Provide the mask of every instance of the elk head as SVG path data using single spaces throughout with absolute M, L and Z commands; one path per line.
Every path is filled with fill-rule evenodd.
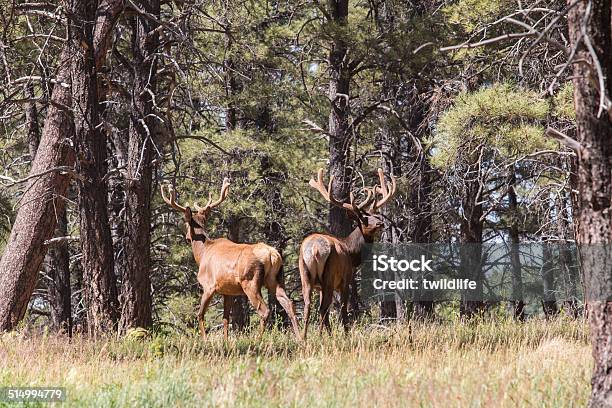
M 383 218 L 377 211 L 396 193 L 396 179 L 391 175 L 391 183 L 386 183 L 383 169 L 378 169 L 378 173 L 380 184 L 373 187 L 363 187 L 367 197 L 359 204 L 355 203 L 355 195 L 351 192 L 349 198 L 349 202 L 340 202 L 332 196 L 331 191 L 334 176 L 330 177 L 327 189 L 323 182 L 323 169 L 318 169 L 317 180 L 311 179 L 309 185 L 319 191 L 325 200 L 335 206 L 346 209 L 350 215 L 357 220 L 359 228 L 365 237 L 373 237 L 384 225 Z M 377 199 L 378 195 L 382 195 L 380 199 Z
M 206 241 L 205 226 L 206 222 L 212 210 L 223 202 L 227 197 L 230 184 L 229 179 L 225 178 L 222 185 L 220 195 L 218 199 L 213 201 L 211 192 L 207 203 L 204 207 L 200 207 L 195 201 L 193 205 L 196 212 L 194 213 L 189 205 L 181 206 L 176 201 L 176 192 L 173 186 L 167 186 L 169 195 L 167 197 L 162 184 L 161 191 L 162 197 L 166 203 L 179 212 L 183 213 L 184 220 L 186 227 L 186 240 L 190 243 L 195 240 Z

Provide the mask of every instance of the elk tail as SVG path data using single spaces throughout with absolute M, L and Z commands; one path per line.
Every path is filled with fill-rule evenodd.
M 283 267 L 284 265 L 283 259 L 278 251 L 275 250 L 270 252 L 270 261 L 272 276 L 276 276 L 276 281 L 283 287 L 284 281 Z

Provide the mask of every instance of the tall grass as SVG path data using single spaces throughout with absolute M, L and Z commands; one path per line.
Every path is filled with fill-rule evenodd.
M 561 318 L 551 321 L 533 319 L 521 324 L 509 320 L 485 320 L 464 324 L 458 321 L 384 326 L 361 324 L 346 335 L 337 331 L 331 336 L 313 331 L 306 345 L 297 344 L 289 333 L 272 330 L 259 339 L 256 333 L 235 335 L 225 342 L 220 333 L 212 333 L 203 341 L 196 332 L 185 334 L 151 334 L 143 338 L 105 339 L 96 341 L 80 338 L 68 339 L 51 335 L 5 334 L 0 339 L 0 386 L 63 386 L 67 388 L 67 406 L 123 407 L 253 406 L 350 406 L 354 405 L 448 407 L 585 406 L 588 397 L 591 361 L 584 322 Z

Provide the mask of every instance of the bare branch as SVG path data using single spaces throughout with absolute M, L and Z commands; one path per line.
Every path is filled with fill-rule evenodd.
M 8 176 L 0 175 L 0 179 L 10 182 L 5 186 L 10 187 L 14 185 L 23 183 L 35 178 L 37 178 L 53 172 L 59 172 L 65 174 L 69 174 L 73 177 L 78 179 L 82 179 L 82 176 L 77 173 L 73 167 L 67 166 L 58 166 L 38 173 L 32 174 L 24 178 L 20 179 L 14 179 Z
M 65 236 L 63 237 L 57 237 L 47 240 L 44 241 L 44 245 L 50 246 L 66 242 L 72 242 L 79 241 L 81 237 L 77 236 Z
M 545 132 L 546 135 L 557 140 L 565 146 L 570 148 L 578 153 L 582 150 L 582 145 L 577 141 L 568 136 L 563 133 L 556 130 L 550 127 L 548 127 Z

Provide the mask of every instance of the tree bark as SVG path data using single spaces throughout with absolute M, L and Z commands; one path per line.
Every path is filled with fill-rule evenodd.
M 612 235 L 612 122 L 609 112 L 599 112 L 600 91 L 610 98 L 612 93 L 612 5 L 610 0 L 582 1 L 575 5 L 573 0 L 567 3 L 572 6 L 568 16 L 569 30 L 571 43 L 577 50 L 573 67 L 574 100 L 577 126 L 577 138 L 582 148 L 578 155 L 578 184 L 580 208 L 576 238 L 580 249 L 582 271 L 586 288 L 594 363 L 590 403 L 590 407 L 612 407 L 612 297 L 612 250 L 610 246 Z M 588 48 L 588 42 L 592 45 L 605 80 L 604 89 L 600 89 L 592 53 Z
M 106 172 L 106 141 L 100 125 L 97 72 L 94 56 L 94 36 L 97 2 L 92 0 L 84 1 L 72 0 L 68 5 L 69 17 L 70 45 L 72 52 L 72 96 L 77 154 L 76 168 L 80 176 L 78 187 L 78 206 L 80 218 L 81 249 L 82 253 L 81 261 L 84 277 L 84 297 L 87 308 L 87 325 L 89 334 L 94 336 L 114 330 L 118 319 L 118 304 L 112 244 L 107 208 L 107 191 L 104 179 Z
M 50 247 L 43 262 L 43 268 L 48 278 L 47 287 L 52 327 L 56 330 L 72 336 L 72 320 L 70 274 L 68 242 L 60 242 Z M 30 156 L 34 161 L 40 141 L 40 130 L 37 117 L 38 115 L 35 101 L 26 103 L 25 109 L 27 137 Z M 68 226 L 65 206 L 56 213 L 57 225 L 54 236 L 62 237 L 68 235 Z M 32 100 L 35 96 L 33 86 L 29 84 L 25 91 L 27 97 Z
M 331 192 L 334 197 L 341 201 L 348 200 L 350 190 L 351 174 L 348 164 L 350 147 L 352 139 L 349 129 L 350 104 L 349 106 L 351 72 L 347 58 L 348 46 L 345 39 L 343 29 L 348 25 L 348 0 L 329 0 L 329 12 L 332 18 L 333 30 L 333 36 L 329 58 L 329 73 L 330 77 L 328 95 L 331 104 L 329 118 L 329 176 L 334 178 Z M 344 209 L 330 205 L 329 220 L 330 230 L 333 235 L 344 237 L 351 233 L 351 222 Z
M 156 93 L 156 76 L 157 66 L 155 54 L 158 44 L 158 35 L 151 34 L 157 25 L 145 18 L 135 16 L 133 23 L 134 83 L 132 89 L 132 106 L 130 118 L 127 167 L 125 186 L 125 215 L 126 225 L 124 245 L 124 268 L 122 298 L 122 311 L 120 327 L 123 331 L 131 327 L 150 327 L 152 323 L 152 310 L 150 270 L 151 259 L 150 250 L 151 209 L 150 203 L 152 176 L 152 166 L 151 162 L 156 136 L 156 124 L 150 115 L 155 111 L 152 96 Z M 159 17 L 160 10 L 159 1 L 141 2 L 146 12 Z
M 50 247 L 45 259 L 47 274 L 51 281 L 47 284 L 50 309 L 50 313 L 52 325 L 57 331 L 72 335 L 72 318 L 70 268 L 70 255 L 68 242 L 59 242 Z M 55 235 L 60 236 L 68 236 L 68 222 L 65 207 L 62 212 L 57 215 L 58 221 Z
M 68 187 L 70 176 L 59 171 L 52 171 L 44 175 L 32 179 L 28 184 L 16 217 L 13 227 L 0 263 L 0 331 L 12 330 L 25 314 L 29 300 L 35 287 L 40 269 L 47 251 L 44 241 L 52 237 L 55 230 L 56 222 L 55 214 L 63 209 L 64 205 L 63 197 Z M 67 109 L 71 104 L 71 89 L 59 83 L 54 86 L 41 138 L 30 173 L 31 175 L 45 172 L 63 166 L 71 166 L 74 162 L 74 152 L 70 144 L 70 137 L 74 133 L 72 117 Z M 60 69 L 55 78 L 65 84 L 70 82 L 70 52 L 66 46 L 60 58 Z
M 348 44 L 344 37 L 349 15 L 349 0 L 328 0 L 328 12 L 331 19 L 331 49 L 328 57 L 329 81 L 328 96 L 330 103 L 330 111 L 328 123 L 329 141 L 329 176 L 334 178 L 330 193 L 340 201 L 347 201 L 350 193 L 352 173 L 349 163 L 350 146 L 353 140 L 349 125 L 350 113 L 350 83 L 352 74 L 348 54 Z M 329 209 L 329 227 L 332 234 L 339 237 L 346 237 L 352 232 L 352 223 L 345 210 L 330 204 Z M 359 314 L 359 292 L 357 276 L 353 273 L 350 284 L 350 314 L 353 319 Z
M 69 86 L 72 67 L 72 56 L 71 43 L 67 43 L 61 54 L 59 68 L 56 78 L 58 82 L 54 86 L 40 142 L 30 175 L 48 172 L 44 175 L 34 178 L 29 182 L 0 263 L 0 331 L 12 330 L 25 314 L 28 303 L 37 281 L 37 276 L 47 251 L 44 242 L 52 237 L 56 226 L 56 218 L 51 215 L 64 208 L 63 198 L 69 185 L 69 175 L 64 172 L 50 170 L 65 166 L 70 167 L 75 163 L 74 150 L 71 145 L 71 137 L 74 133 L 74 123 L 70 110 L 72 93 Z M 123 7 L 122 0 L 103 0 L 95 17 L 97 30 L 94 36 L 94 43 L 96 54 L 96 64 L 102 64 L 105 58 L 109 35 Z

